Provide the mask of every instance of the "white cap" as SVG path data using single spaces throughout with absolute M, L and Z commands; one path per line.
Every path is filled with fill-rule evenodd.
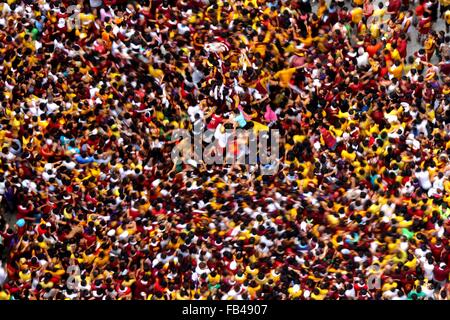
M 161 182 L 161 180 L 159 179 L 157 179 L 152 182 L 152 186 L 156 188 Z
M 108 231 L 107 234 L 109 237 L 113 237 L 116 233 L 117 232 L 113 229 L 112 229 Z

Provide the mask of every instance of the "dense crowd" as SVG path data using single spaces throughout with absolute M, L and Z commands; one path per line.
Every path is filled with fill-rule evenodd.
M 450 178 L 450 94 L 450 0 L 389 1 L 223 0 L 134 1 L 94 0 L 8 0 L 0 3 L 0 189 L 2 204 L 0 219 L 0 299 L 72 299 L 95 300 L 124 299 L 168 300 L 173 299 L 342 299 L 447 300 L 450 293 Z M 262 175 L 258 165 L 211 165 L 200 162 L 172 161 L 171 152 L 182 141 L 172 138 L 175 129 L 192 129 L 199 120 L 211 134 L 208 141 L 222 147 L 230 143 L 223 130 L 242 128 L 258 133 L 278 129 L 281 135 L 279 166 L 275 175 Z

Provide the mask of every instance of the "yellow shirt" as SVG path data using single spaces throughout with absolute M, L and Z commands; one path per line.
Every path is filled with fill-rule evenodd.
M 380 25 L 377 23 L 372 23 L 370 26 L 370 33 L 373 39 L 374 38 L 378 38 L 380 35 Z
M 402 77 L 403 71 L 403 64 L 398 65 L 400 66 L 392 65 L 391 68 L 390 67 L 389 71 L 395 78 L 400 79 Z
M 297 68 L 289 68 L 280 71 L 275 74 L 275 79 L 279 79 L 280 81 L 280 86 L 284 87 L 288 87 L 291 79 Z
M 94 261 L 96 257 L 92 254 L 91 253 L 88 257 L 83 251 L 83 258 L 86 264 L 90 265 Z
M 326 296 L 327 290 L 324 290 L 322 291 L 318 294 L 317 295 L 314 293 L 311 294 L 311 299 L 314 300 L 323 300 Z
M 363 9 L 359 7 L 355 8 L 351 11 L 352 22 L 356 24 L 357 24 L 362 20 L 363 14 Z
M 386 9 L 384 8 L 380 9 L 378 9 L 374 10 L 373 14 L 372 15 L 373 17 L 377 17 L 381 20 L 384 16 L 386 12 Z
M 301 296 L 303 292 L 302 291 L 300 288 L 296 288 L 290 287 L 289 289 L 288 287 L 288 292 L 290 297 L 293 298 L 297 298 Z
M 95 259 L 96 266 L 97 265 L 101 267 L 108 263 L 109 261 L 109 256 L 105 254 L 106 255 L 102 258 L 98 257 Z
M 447 10 L 444 14 L 444 19 L 446 22 L 446 24 L 450 24 L 450 10 Z
M 20 279 L 24 282 L 28 282 L 31 278 L 31 272 L 25 273 L 21 271 L 20 270 L 19 275 Z
M 259 284 L 258 286 L 254 288 L 252 287 L 248 287 L 248 289 L 247 289 L 251 297 L 252 295 L 252 297 L 256 296 L 256 293 L 261 290 L 261 286 Z
M 5 291 L 0 291 L 0 300 L 10 300 L 10 294 L 9 294 Z
M 399 51 L 396 49 L 395 49 L 391 51 L 391 56 L 393 60 L 401 60 L 401 57 Z
M 80 13 L 79 16 L 81 22 L 83 26 L 87 26 L 91 24 L 95 21 L 95 16 L 91 13 L 87 14 L 83 13 Z
M 246 272 L 249 274 L 251 274 L 254 278 L 259 272 L 259 270 L 257 269 L 253 269 L 253 270 L 249 267 L 251 266 L 247 266 L 246 268 Z
M 428 51 L 434 50 L 435 41 L 434 40 L 432 37 L 428 37 L 425 41 L 424 44 L 424 48 L 427 52 Z
M 257 0 L 245 0 L 244 3 L 244 7 L 248 7 L 250 3 L 251 4 L 252 4 L 254 8 L 258 8 L 258 5 Z
M 269 127 L 258 122 L 254 121 L 251 121 L 255 124 L 254 125 L 253 129 L 256 136 L 260 131 L 269 131 Z
M 350 153 L 345 150 L 344 149 L 341 153 L 341 155 L 343 158 L 352 162 L 356 159 L 356 153 L 354 152 Z
M 151 76 L 160 80 L 164 77 L 164 73 L 163 71 L 159 69 L 154 69 L 150 64 L 149 66 L 149 73 Z
M 214 277 L 212 277 L 209 273 L 208 275 L 208 279 L 209 283 L 214 285 L 220 282 L 220 275 L 218 274 Z

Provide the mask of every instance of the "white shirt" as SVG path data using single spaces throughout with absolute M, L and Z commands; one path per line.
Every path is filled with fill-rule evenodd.
M 423 120 L 417 127 L 417 128 L 419 134 L 422 133 L 426 136 L 428 136 L 428 132 L 426 126 L 428 122 L 427 120 Z
M 103 2 L 102 0 L 90 0 L 90 6 L 94 8 L 97 7 L 101 6 Z
M 407 296 L 405 295 L 401 296 L 403 297 L 395 296 L 391 299 L 393 300 L 407 300 Z
M 183 23 L 178 23 L 177 27 L 178 33 L 183 34 L 184 34 L 189 31 L 189 27 L 185 25 L 181 24 Z
M 426 190 L 430 189 L 432 185 L 431 184 L 429 173 L 426 169 L 425 171 L 420 171 L 415 173 L 416 176 L 419 181 L 420 186 L 424 189 Z
M 346 290 L 345 292 L 345 296 L 349 298 L 354 298 L 356 297 L 356 293 L 354 288 L 350 289 L 352 290 Z
M 431 280 L 434 278 L 434 272 L 433 274 L 434 266 L 433 264 L 429 264 L 427 260 L 423 265 L 425 276 L 426 279 Z
M 64 160 L 62 164 L 65 167 L 70 170 L 72 170 L 76 167 L 76 163 L 72 161 L 68 162 L 67 162 Z
M 440 178 L 436 178 L 434 182 L 433 183 L 433 188 L 437 189 L 444 190 L 443 181 L 444 183 L 444 177 Z
M 428 297 L 433 297 L 434 295 L 434 290 L 430 289 L 426 286 L 422 286 L 422 292 Z
M 366 67 L 369 63 L 369 54 L 366 52 L 364 52 L 364 53 L 356 58 L 357 60 L 357 66 L 360 68 Z
M 2 286 L 6 280 L 7 278 L 7 274 L 5 270 L 1 264 L 0 265 L 0 286 Z
M 192 106 L 188 107 L 188 113 L 190 117 L 190 119 L 193 123 L 195 120 L 195 115 L 198 114 L 200 115 L 200 119 L 202 119 L 204 116 L 204 114 L 200 107 L 200 105 L 195 105 L 197 106 Z
M 227 144 L 227 141 L 230 135 L 232 135 L 232 133 L 222 132 L 222 124 L 219 124 L 216 129 L 214 136 L 218 141 L 219 145 L 221 148 L 225 148 Z

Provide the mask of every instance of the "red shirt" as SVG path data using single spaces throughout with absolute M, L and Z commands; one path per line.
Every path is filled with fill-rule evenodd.
M 391 0 L 389 1 L 388 10 L 390 12 L 398 12 L 400 9 L 402 2 L 401 0 Z
M 89 235 L 85 233 L 83 235 L 84 240 L 85 238 L 87 242 L 88 247 L 89 246 L 91 246 L 96 240 L 96 235 L 94 234 Z
M 324 141 L 328 147 L 328 148 L 332 148 L 335 146 L 336 142 L 336 140 L 334 136 L 327 130 L 323 128 L 320 129 L 320 130 L 322 134 Z
M 397 43 L 397 48 L 399 52 L 401 57 L 404 58 L 406 57 L 407 53 L 407 40 L 401 39 L 399 39 Z
M 434 279 L 440 282 L 448 279 L 448 274 L 449 276 L 450 269 L 448 266 L 443 269 L 442 270 L 439 266 L 435 266 L 433 273 L 434 273 Z
M 17 219 L 20 219 L 28 216 L 28 214 L 32 211 L 33 207 L 32 206 L 28 207 L 23 207 L 22 205 L 18 205 L 20 206 L 17 206 L 17 211 L 18 211 L 17 215 Z
M 388 72 L 388 68 L 386 67 L 382 68 L 380 68 L 379 75 L 382 79 Z
M 223 121 L 223 119 L 222 117 L 215 114 L 214 114 L 211 119 L 207 126 L 207 129 L 214 130 L 215 130 L 218 125 Z
M 430 248 L 435 259 L 439 260 L 442 252 L 444 248 L 444 244 L 441 243 L 440 245 L 432 244 L 430 244 Z
M 360 83 L 358 82 L 357 84 L 353 83 L 350 84 L 349 87 L 353 92 L 359 92 L 363 87 L 362 83 Z
M 136 218 L 140 216 L 140 213 L 138 209 L 134 208 L 130 208 L 129 211 L 129 215 L 133 218 L 135 219 Z
M 415 12 L 416 10 L 416 16 L 421 17 L 424 13 L 424 9 L 425 9 L 423 4 L 421 5 L 419 5 L 417 6 Z
M 382 111 L 377 110 L 375 111 L 371 114 L 372 119 L 378 124 L 382 123 L 384 119 L 384 115 Z

